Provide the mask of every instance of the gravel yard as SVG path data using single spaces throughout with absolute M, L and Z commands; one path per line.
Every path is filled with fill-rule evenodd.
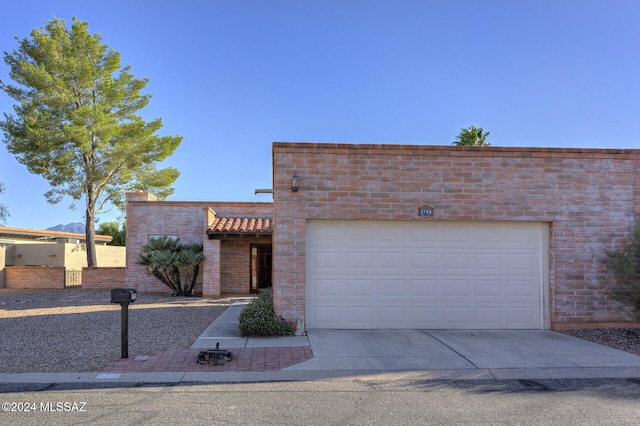
M 78 372 L 101 371 L 111 360 L 120 358 L 121 343 L 120 336 L 121 308 L 119 304 L 111 304 L 109 290 L 88 290 L 76 289 L 54 290 L 30 290 L 0 289 L 0 373 L 53 372 Z M 129 305 L 129 358 L 138 353 L 188 349 L 206 328 L 233 302 L 229 299 L 216 300 L 197 298 L 173 297 L 168 293 L 138 293 L 138 301 Z
M 626 328 L 612 329 L 604 329 L 578 330 L 564 331 L 563 333 L 597 343 L 635 354 L 640 356 L 640 328 Z
M 26 290 L 0 289 L 0 373 L 77 372 L 102 371 L 111 360 L 120 359 L 120 305 L 110 303 L 110 291 L 73 289 L 57 290 Z M 129 306 L 129 358 L 138 353 L 188 349 L 206 328 L 232 303 L 231 299 L 216 300 L 197 298 L 172 297 L 167 293 L 138 293 L 138 300 Z M 571 330 L 563 333 L 640 355 L 640 328 L 622 329 Z

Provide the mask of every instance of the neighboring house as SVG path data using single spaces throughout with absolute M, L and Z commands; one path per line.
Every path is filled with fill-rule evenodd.
M 4 286 L 6 266 L 24 267 L 33 266 L 42 266 L 63 268 L 68 271 L 81 271 L 87 264 L 84 234 L 65 232 L 5 227 L 0 226 L 0 288 Z M 106 246 L 113 238 L 107 235 L 96 235 L 96 247 L 98 267 L 124 267 L 126 263 L 125 256 L 125 247 Z
M 619 247 L 628 236 L 629 227 L 640 215 L 640 150 L 325 144 L 307 143 L 273 143 L 273 203 L 176 202 L 158 201 L 145 192 L 127 194 L 127 285 L 144 290 L 159 290 L 163 287 L 144 267 L 134 264 L 140 248 L 151 236 L 165 234 L 177 236 L 186 242 L 203 241 L 205 254 L 199 290 L 206 297 L 219 297 L 223 294 L 246 294 L 272 284 L 276 310 L 290 322 L 304 321 L 307 328 L 324 329 L 550 329 L 612 325 L 629 320 L 629 308 L 611 299 L 604 284 L 612 279 L 603 262 L 606 250 Z
M 84 234 L 44 230 L 39 230 L 4 227 L 0 227 L 0 245 L 5 246 L 5 265 L 16 266 L 63 266 L 69 268 L 80 269 L 87 266 Z M 124 256 L 119 253 L 100 256 L 98 258 L 99 266 L 125 266 Z M 105 245 L 113 240 L 111 236 L 103 235 L 96 235 L 96 250 L 105 253 L 115 248 Z M 120 248 L 119 252 L 124 253 L 124 248 Z

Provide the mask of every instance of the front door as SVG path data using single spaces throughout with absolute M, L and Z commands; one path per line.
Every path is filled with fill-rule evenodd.
M 251 266 L 250 277 L 251 275 L 250 290 L 252 293 L 256 293 L 263 289 L 271 287 L 272 283 L 271 279 L 272 273 L 272 245 L 251 245 Z

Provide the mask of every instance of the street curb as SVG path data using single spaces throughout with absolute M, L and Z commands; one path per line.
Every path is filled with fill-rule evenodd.
M 392 381 L 414 381 L 491 380 L 546 379 L 610 379 L 615 378 L 632 379 L 640 379 L 640 367 L 600 367 L 596 368 L 541 368 L 519 369 L 478 369 L 444 370 L 390 371 L 298 371 L 211 373 L 164 372 L 160 373 L 111 373 L 97 372 L 75 373 L 42 373 L 0 374 L 0 383 L 5 384 L 30 383 L 93 383 L 97 384 L 116 383 L 201 384 L 260 382 L 329 380 Z

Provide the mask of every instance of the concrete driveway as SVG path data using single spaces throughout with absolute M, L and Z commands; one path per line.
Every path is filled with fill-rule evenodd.
M 290 371 L 313 370 L 363 371 L 443 370 L 518 369 L 547 369 L 628 367 L 636 371 L 640 368 L 640 357 L 632 354 L 559 333 L 543 330 L 493 330 L 489 331 L 473 330 L 325 330 L 307 332 L 314 358 L 286 369 Z
M 243 338 L 238 335 L 238 315 L 246 302 L 239 301 L 222 314 L 202 335 L 191 348 L 215 347 L 217 341 L 222 348 L 245 348 L 310 346 L 313 353 L 312 359 L 285 368 L 279 371 L 299 374 L 316 372 L 336 375 L 355 375 L 397 372 L 425 372 L 425 377 L 445 379 L 452 378 L 476 379 L 545 378 L 640 377 L 640 357 L 632 354 L 563 334 L 546 330 L 309 330 L 306 336 L 259 338 Z

